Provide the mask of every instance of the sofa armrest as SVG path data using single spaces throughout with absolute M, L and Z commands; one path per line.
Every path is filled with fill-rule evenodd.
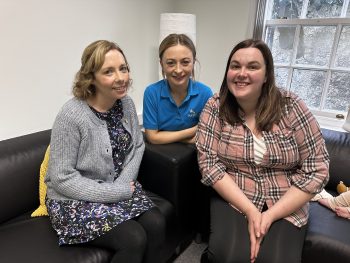
M 193 214 L 196 199 L 195 196 L 195 189 L 200 182 L 200 175 L 198 167 L 196 150 L 194 145 L 179 143 L 174 143 L 162 145 L 154 145 L 146 143 L 145 151 L 141 165 L 138 179 L 144 188 L 168 200 L 174 205 L 176 215 L 181 222 L 188 225 L 194 217 Z
M 0 223 L 11 219 L 33 210 L 39 205 L 39 177 L 40 165 L 43 159 L 45 151 L 49 143 L 50 139 L 51 130 L 46 130 L 44 131 L 38 132 L 6 140 L 0 142 L 0 184 L 2 187 L 0 193 Z

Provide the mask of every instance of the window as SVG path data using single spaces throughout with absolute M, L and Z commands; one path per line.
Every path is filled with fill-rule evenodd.
M 277 85 L 293 91 L 305 101 L 314 114 L 328 117 L 345 116 L 350 105 L 350 0 L 267 0 L 259 2 L 258 10 L 265 15 L 263 20 L 257 12 L 256 28 L 260 18 L 262 30 L 255 28 L 255 32 L 262 32 L 262 38 L 269 46 L 274 57 Z M 265 8 L 265 12 L 261 12 L 261 8 Z

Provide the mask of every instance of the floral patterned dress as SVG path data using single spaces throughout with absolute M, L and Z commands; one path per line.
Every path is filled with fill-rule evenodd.
M 127 200 L 123 200 L 116 203 L 99 203 L 77 200 L 61 200 L 47 199 L 46 202 L 52 224 L 58 235 L 59 239 L 59 245 L 70 244 L 75 244 L 88 242 L 104 234 L 114 227 L 123 222 L 138 216 L 155 205 L 146 195 L 139 183 L 135 181 L 135 190 L 132 197 Z M 111 142 L 114 165 L 117 179 L 121 171 L 123 163 L 131 145 L 132 139 L 129 133 L 122 125 L 123 110 L 121 100 L 117 100 L 114 106 L 108 112 L 104 113 L 98 112 L 92 108 L 91 109 L 99 118 L 106 121 Z

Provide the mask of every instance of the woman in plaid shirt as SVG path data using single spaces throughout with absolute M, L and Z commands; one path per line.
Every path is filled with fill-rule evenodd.
M 235 262 L 300 262 L 308 218 L 308 201 L 323 189 L 328 180 L 329 157 L 317 122 L 303 101 L 294 94 L 277 88 L 275 84 L 273 58 L 268 46 L 261 40 L 245 40 L 236 45 L 230 54 L 220 92 L 209 99 L 201 115 L 196 138 L 199 165 L 202 175 L 202 183 L 212 187 L 218 194 L 211 197 L 211 226 L 208 250 L 202 257 L 202 262 L 230 263 Z

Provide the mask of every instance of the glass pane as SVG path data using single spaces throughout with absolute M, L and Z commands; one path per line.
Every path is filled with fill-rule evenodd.
M 287 88 L 288 74 L 288 68 L 275 68 L 275 78 L 277 87 L 280 88 L 289 89 Z
M 274 0 L 273 2 L 272 15 L 271 19 L 286 19 L 288 18 L 293 19 L 298 18 L 300 17 L 303 1 L 304 0 Z
M 321 100 L 322 92 L 323 87 L 324 89 L 325 75 L 326 72 L 322 71 L 304 70 L 295 69 L 293 72 L 291 87 L 291 91 L 292 91 L 301 97 L 310 108 L 319 108 Z
M 341 12 L 344 0 L 309 0 L 309 2 L 307 10 L 307 18 L 318 18 L 335 17 L 339 17 L 341 14 Z
M 301 27 L 299 39 L 299 43 L 297 53 L 296 63 L 301 64 L 312 65 L 325 66 L 329 65 L 330 58 L 332 45 L 336 29 L 336 26 L 305 26 Z
M 349 46 L 350 38 L 350 26 L 344 26 L 342 29 L 342 30 L 338 46 L 336 56 L 335 62 L 335 66 L 340 67 L 346 67 L 350 68 L 350 50 Z
M 350 5 L 349 3 L 347 12 L 346 14 L 346 17 L 350 17 Z
M 325 106 L 326 109 L 342 111 L 347 111 L 347 110 L 350 105 L 350 91 L 349 87 L 350 79 L 350 73 L 339 72 L 335 72 L 333 73 L 332 74 L 330 84 L 327 94 Z
M 293 50 L 293 46 L 295 31 L 295 27 L 267 27 L 266 41 L 271 50 L 275 63 L 290 63 Z

